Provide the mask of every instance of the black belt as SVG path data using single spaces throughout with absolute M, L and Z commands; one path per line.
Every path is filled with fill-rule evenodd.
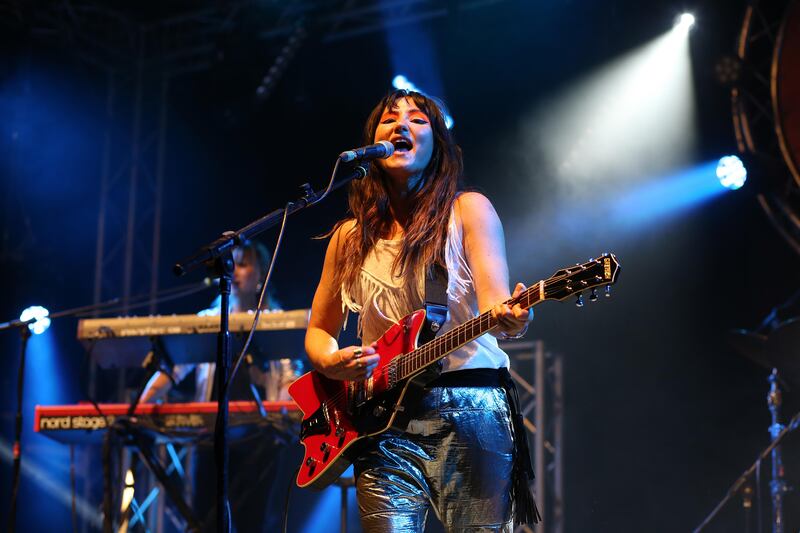
M 442 373 L 435 379 L 426 385 L 426 388 L 441 387 L 504 387 L 503 371 L 510 377 L 507 369 L 475 368 Z

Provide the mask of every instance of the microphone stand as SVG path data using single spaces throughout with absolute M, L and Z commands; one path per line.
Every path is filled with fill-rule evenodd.
M 32 333 L 29 326 L 38 320 L 35 317 L 24 321 L 17 319 L 0 324 L 0 331 L 16 328 L 19 332 L 21 341 L 17 385 L 17 408 L 15 416 L 15 422 L 13 452 L 12 487 L 7 532 L 14 533 L 16 524 L 16 509 L 19 487 L 21 468 L 22 447 L 21 443 L 23 420 L 22 414 L 24 378 L 27 346 Z M 92 310 L 93 308 L 107 306 L 109 302 L 105 302 L 101 304 L 80 307 L 48 315 L 49 320 Z M 110 302 L 116 303 L 116 299 Z
M 693 530 L 693 533 L 699 533 L 708 525 L 724 506 L 740 489 L 749 487 L 747 483 L 762 461 L 772 454 L 772 470 L 773 478 L 770 483 L 771 494 L 773 501 L 772 519 L 773 533 L 782 533 L 784 529 L 782 507 L 784 493 L 788 491 L 787 486 L 783 478 L 783 468 L 780 451 L 780 444 L 787 435 L 800 426 L 800 411 L 785 426 L 779 423 L 777 411 L 781 403 L 780 392 L 777 388 L 778 372 L 774 369 L 769 378 L 770 386 L 768 400 L 773 420 L 770 430 L 772 441 L 759 455 L 755 462 L 739 477 L 729 489 L 725 496 L 699 526 Z
M 784 471 L 781 448 L 778 444 L 771 450 L 771 470 L 772 478 L 770 482 L 770 490 L 772 501 L 772 513 L 771 520 L 773 527 L 773 533 L 784 533 L 783 506 L 784 495 L 790 490 L 784 479 Z M 780 408 L 782 404 L 782 395 L 778 383 L 778 376 L 777 369 L 773 369 L 769 377 L 770 387 L 768 395 L 768 403 L 772 421 L 769 431 L 774 443 L 785 428 L 780 421 Z
M 231 520 L 228 496 L 228 394 L 228 373 L 231 364 L 229 318 L 229 302 L 234 264 L 232 254 L 233 249 L 241 243 L 275 226 L 285 217 L 321 201 L 332 191 L 352 181 L 366 176 L 367 170 L 359 164 L 337 182 L 334 182 L 340 160 L 337 160 L 329 186 L 323 191 L 314 191 L 308 183 L 301 185 L 302 195 L 297 201 L 289 201 L 284 208 L 273 211 L 237 231 L 226 231 L 217 239 L 202 247 L 194 254 L 176 264 L 173 268 L 174 275 L 181 276 L 205 264 L 212 276 L 220 278 L 219 293 L 221 302 L 220 319 L 220 331 L 218 336 L 215 379 L 217 390 L 217 415 L 214 440 L 214 452 L 216 464 L 217 486 L 217 531 L 221 533 L 231 532 Z
M 22 411 L 24 376 L 25 359 L 27 346 L 28 341 L 32 334 L 29 325 L 37 320 L 31 319 L 26 321 L 17 320 L 4 324 L 4 329 L 17 328 L 21 336 L 20 359 L 18 370 L 17 407 L 15 419 L 15 428 L 13 448 L 13 466 L 11 500 L 8 528 L 9 533 L 14 533 L 15 529 L 16 515 L 16 505 L 20 478 L 21 456 Z
M 35 317 L 24 321 L 17 319 L 6 322 L 0 324 L 0 331 L 12 329 L 18 329 L 21 338 L 19 367 L 18 369 L 17 404 L 15 419 L 15 431 L 13 447 L 13 464 L 11 500 L 7 530 L 10 533 L 14 533 L 16 524 L 16 506 L 20 479 L 22 450 L 21 441 L 23 423 L 22 422 L 23 392 L 27 345 L 32 333 L 29 326 L 38 320 Z M 107 311 L 109 307 L 120 303 L 120 298 L 114 298 L 110 300 L 69 309 L 47 315 L 51 321 L 58 318 L 75 316 L 94 311 Z

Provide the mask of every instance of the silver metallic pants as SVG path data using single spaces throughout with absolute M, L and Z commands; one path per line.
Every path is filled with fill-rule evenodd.
M 388 431 L 375 438 L 355 463 L 357 493 L 362 527 L 367 533 L 406 532 L 423 532 L 429 508 L 433 510 L 448 532 L 513 532 L 510 494 L 513 460 L 513 444 L 509 408 L 503 387 L 435 387 L 427 390 L 406 432 Z

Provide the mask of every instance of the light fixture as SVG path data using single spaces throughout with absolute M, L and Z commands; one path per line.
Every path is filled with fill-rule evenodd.
M 675 25 L 675 29 L 683 33 L 688 33 L 689 29 L 694 25 L 696 20 L 693 14 L 687 12 L 680 15 L 677 19 Z
M 747 177 L 747 170 L 742 160 L 737 155 L 729 155 L 721 158 L 718 163 L 716 170 L 716 175 L 720 183 L 725 187 L 731 190 L 736 190 L 742 187 L 746 181 Z
M 26 308 L 21 314 L 19 319 L 23 322 L 33 321 L 28 324 L 28 327 L 33 334 L 40 334 L 46 331 L 50 325 L 51 321 L 49 317 L 49 311 L 45 308 L 41 306 L 33 306 Z

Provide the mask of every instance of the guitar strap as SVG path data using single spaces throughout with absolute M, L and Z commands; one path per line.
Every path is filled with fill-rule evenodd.
M 425 281 L 425 296 L 424 308 L 426 312 L 425 341 L 426 342 L 434 338 L 440 331 L 446 320 L 448 311 L 447 296 L 448 274 L 445 268 L 439 265 L 435 265 L 428 270 Z

